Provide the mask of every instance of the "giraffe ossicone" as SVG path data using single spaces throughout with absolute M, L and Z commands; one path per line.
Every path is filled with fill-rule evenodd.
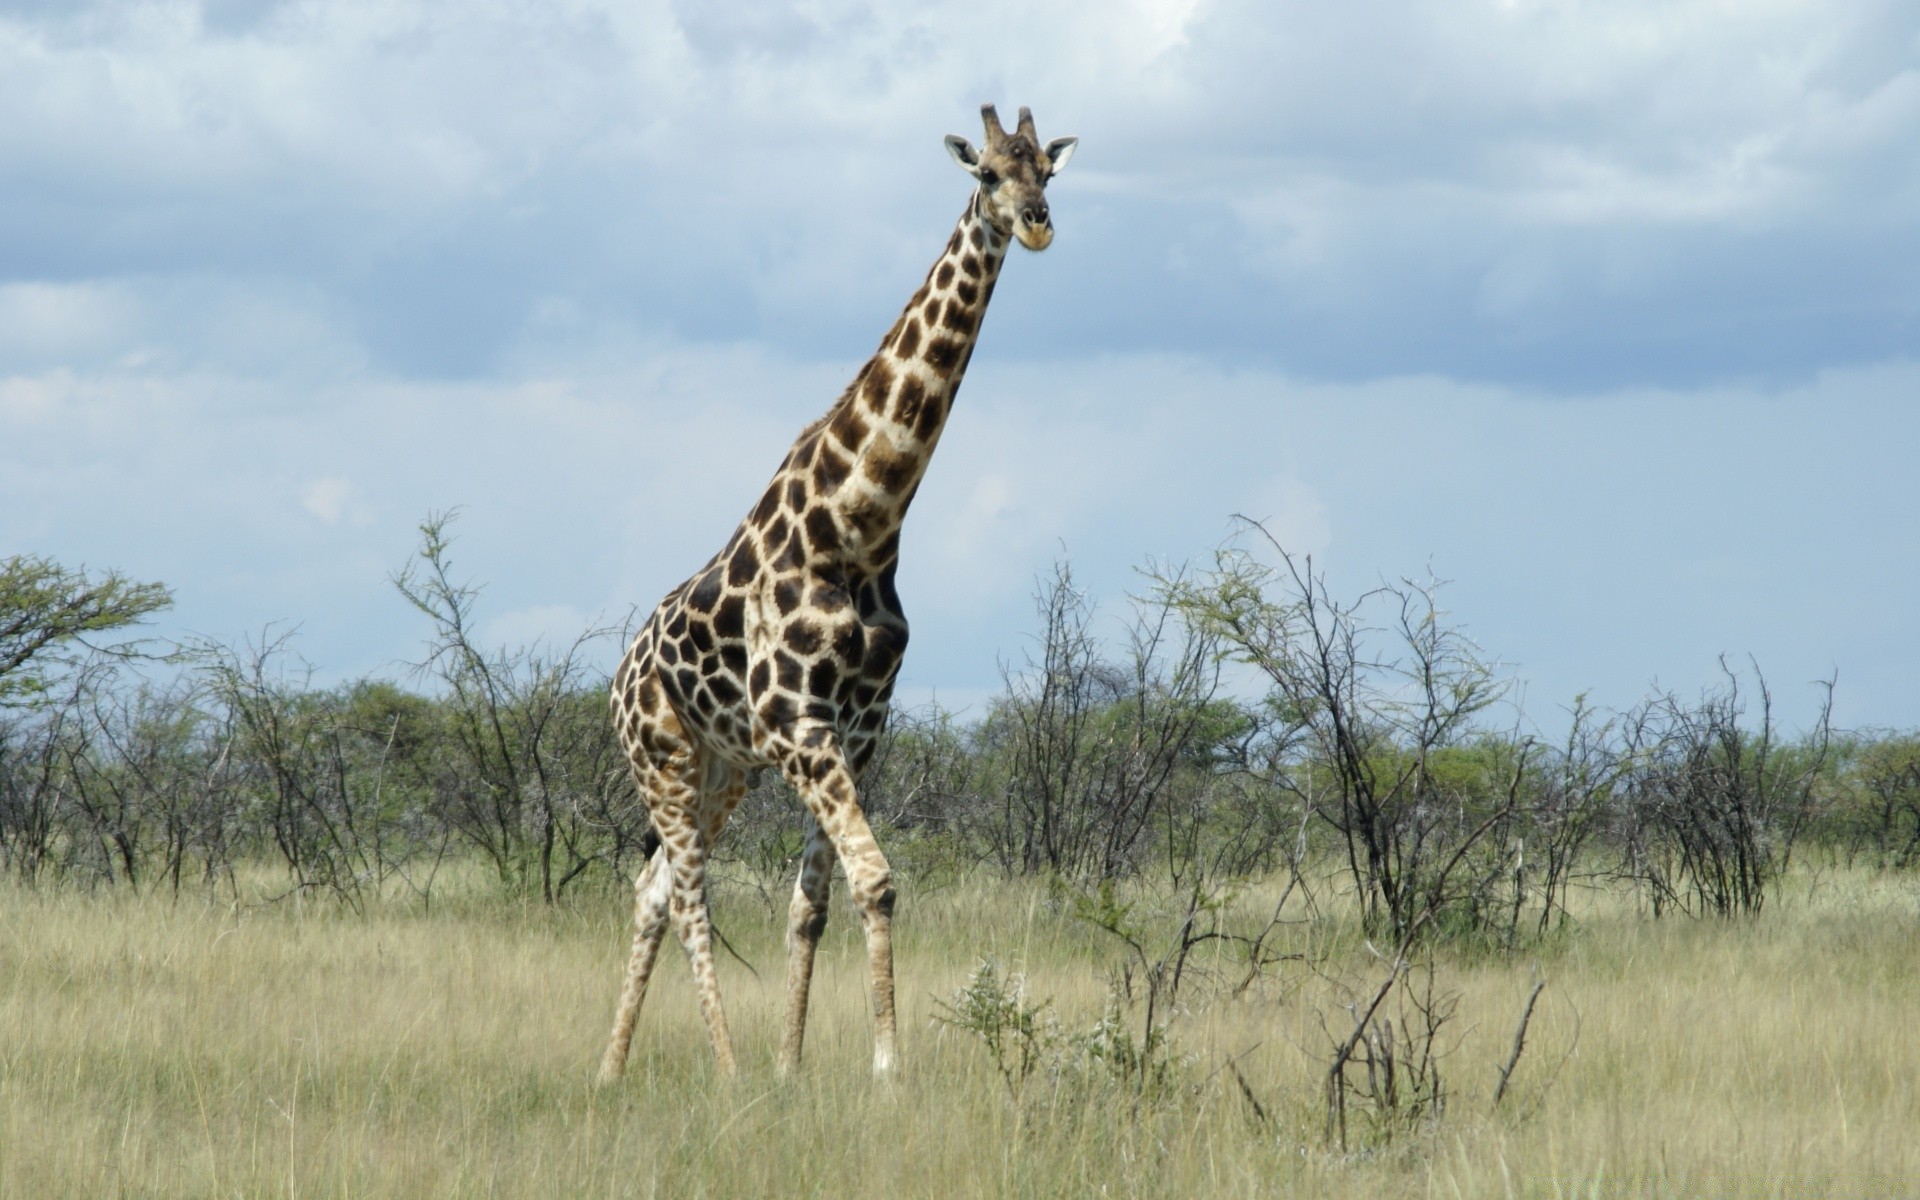
M 670 924 L 689 959 L 716 1061 L 729 1074 L 735 1064 L 714 970 L 705 888 L 707 857 L 756 770 L 773 767 L 792 783 L 807 809 L 807 835 L 789 912 L 786 1008 L 779 1062 L 784 1073 L 800 1061 L 815 950 L 826 921 L 832 868 L 839 862 L 865 929 L 874 1023 L 874 1071 L 888 1073 L 897 1062 L 891 924 L 895 894 L 889 866 L 861 809 L 856 786 L 882 728 L 909 631 L 894 584 L 901 524 L 940 437 L 1011 241 L 1043 251 L 1054 236 L 1044 188 L 1073 153 L 1077 138 L 1040 142 L 1026 107 L 1010 134 L 986 104 L 982 147 L 949 135 L 946 148 L 977 183 L 943 251 L 875 353 L 828 412 L 801 432 L 760 499 L 718 555 L 666 597 L 641 629 L 614 675 L 611 702 L 615 725 L 659 842 L 636 882 L 634 941 L 601 1077 L 621 1075 L 657 952 Z

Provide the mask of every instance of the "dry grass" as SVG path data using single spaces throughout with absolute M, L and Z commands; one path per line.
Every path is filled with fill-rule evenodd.
M 1379 979 L 1380 965 L 1335 926 L 1298 931 L 1324 970 L 1291 963 L 1236 1000 L 1203 979 L 1176 1016 L 1177 1087 L 1142 1105 L 1116 1087 L 1032 1085 L 1016 1104 L 973 1037 L 934 1024 L 936 1007 L 986 954 L 1022 971 L 1069 1028 L 1099 1015 L 1114 949 L 1106 934 L 1061 917 L 1040 890 L 970 885 L 906 898 L 898 926 L 905 1072 L 890 1085 L 867 1081 L 868 1036 L 853 923 L 840 905 L 822 952 L 807 1070 L 790 1084 L 774 1079 L 780 932 L 765 908 L 738 896 L 721 907 L 722 926 L 760 973 L 721 966 L 744 1073 L 732 1084 L 715 1080 L 682 967 L 668 957 L 648 1002 L 628 1082 L 602 1091 L 591 1086 L 625 947 L 624 904 L 612 898 L 560 912 L 468 900 L 421 915 L 397 905 L 359 918 L 321 906 L 240 909 L 192 901 L 7 891 L 0 947 L 0 1193 L 9 1196 L 793 1196 L 1324 1195 L 1907 1195 L 1920 1193 L 1920 967 L 1920 888 L 1911 879 L 1830 875 L 1801 885 L 1755 924 L 1647 922 L 1614 897 L 1595 900 L 1579 931 L 1540 956 L 1443 959 L 1440 980 L 1460 994 L 1444 1066 L 1452 1095 L 1444 1118 L 1341 1156 L 1322 1139 L 1323 1016 L 1339 1019 L 1332 977 Z M 1549 979 L 1508 1102 L 1489 1114 L 1490 1095 L 1536 966 Z M 1222 1064 L 1232 1055 L 1268 1115 L 1260 1121 Z

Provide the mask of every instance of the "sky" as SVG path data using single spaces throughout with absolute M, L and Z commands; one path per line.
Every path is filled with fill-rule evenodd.
M 1548 729 L 1577 694 L 1620 708 L 1658 688 L 1693 694 L 1716 679 L 1721 657 L 1759 663 L 1789 724 L 1810 719 L 1825 677 L 1843 726 L 1919 726 L 1920 480 L 1920 8 L 1897 0 L 1408 0 L 1396 4 L 1101 0 L 1097 3 L 406 0 L 0 0 L 0 548 L 166 582 L 177 598 L 155 632 L 234 639 L 285 630 L 321 682 L 405 671 L 429 632 L 391 587 L 429 513 L 457 508 L 455 574 L 485 585 L 477 613 L 485 637 L 513 646 L 641 613 L 722 545 L 799 429 L 830 405 L 938 255 L 971 187 L 940 144 L 949 131 L 980 140 L 978 105 L 1032 106 L 1043 139 L 1077 134 L 1080 149 L 1053 185 L 1054 247 L 1009 260 L 959 402 L 906 528 L 899 587 L 915 626 L 900 697 L 975 712 L 1031 647 L 1034 582 L 1063 554 L 1115 629 L 1147 561 L 1203 563 L 1246 514 L 1324 571 L 1338 596 L 1404 577 L 1442 577 L 1447 614 L 1514 677 L 1532 720 Z

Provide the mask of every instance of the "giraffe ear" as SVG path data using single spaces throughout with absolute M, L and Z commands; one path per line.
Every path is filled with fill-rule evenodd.
M 958 135 L 946 135 L 945 144 L 949 153 L 958 164 L 971 175 L 978 176 L 979 166 L 979 153 L 967 139 Z
M 1078 142 L 1078 137 L 1067 137 L 1053 140 L 1047 144 L 1044 152 L 1051 165 L 1049 175 L 1059 174 L 1073 154 Z

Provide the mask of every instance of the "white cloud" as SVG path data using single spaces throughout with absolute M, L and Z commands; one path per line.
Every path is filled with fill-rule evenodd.
M 337 523 L 344 512 L 350 491 L 350 485 L 346 480 L 330 478 L 314 481 L 303 490 L 301 497 L 302 507 L 322 521 L 330 524 Z
M 73 381 L 70 372 L 60 370 L 41 376 L 0 378 L 0 419 L 18 431 L 50 422 L 57 414 L 61 398 L 71 392 Z
M 537 649 L 544 654 L 564 653 L 588 630 L 595 627 L 594 619 L 570 604 L 532 605 L 485 619 L 480 630 L 482 646 L 508 650 Z
M 372 509 L 358 499 L 358 489 L 347 479 L 334 477 L 313 480 L 303 488 L 300 494 L 300 503 L 302 508 L 325 524 L 337 525 L 344 521 L 362 527 L 373 524 L 375 517 Z
M 138 321 L 137 306 L 122 286 L 87 282 L 30 282 L 0 283 L 0 360 L 54 362 L 91 358 L 101 353 L 126 349 L 127 337 Z
M 1261 481 L 1256 487 L 1254 499 L 1240 511 L 1240 515 L 1259 523 L 1273 539 L 1290 554 L 1321 556 L 1334 544 L 1334 538 L 1329 508 L 1319 494 L 1296 477 L 1285 476 Z

